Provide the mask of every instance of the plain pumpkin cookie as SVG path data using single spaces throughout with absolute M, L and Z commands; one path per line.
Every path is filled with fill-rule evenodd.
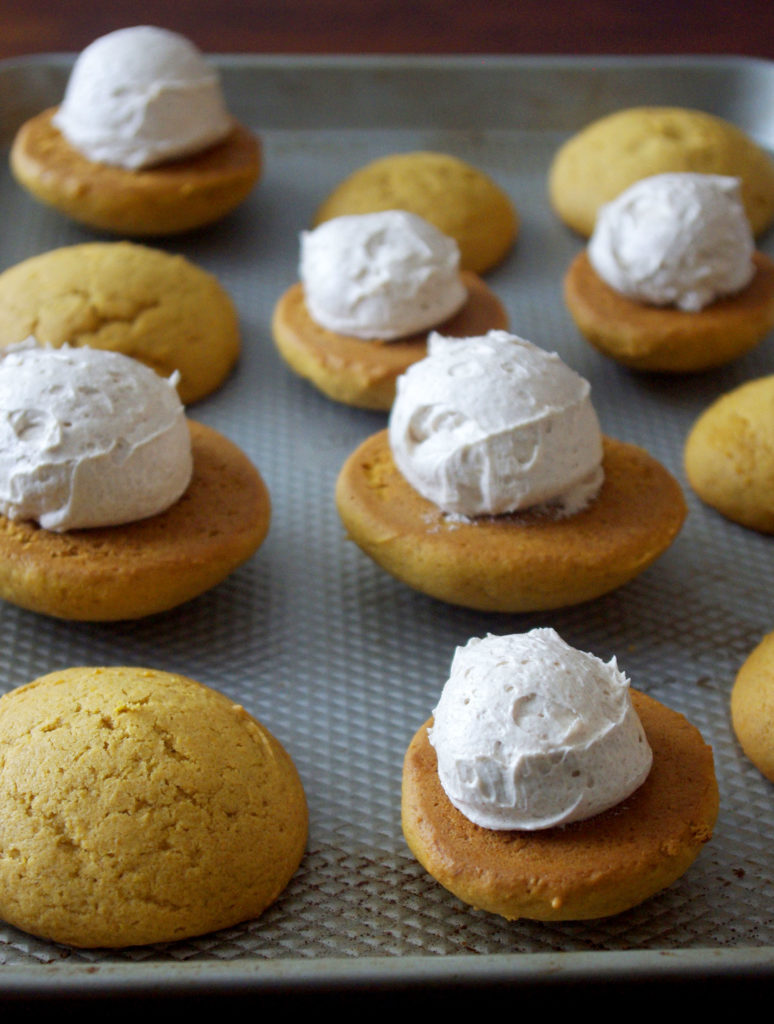
M 240 352 L 239 318 L 231 298 L 213 275 L 180 256 L 128 242 L 94 242 L 59 248 L 29 258 L 0 273 L 0 347 L 6 347 L 34 336 L 39 344 L 59 347 L 65 344 L 113 350 L 135 358 L 167 377 L 177 370 L 180 375 L 178 390 L 184 404 L 196 401 L 218 388 L 232 369 Z
M 766 376 L 746 383 L 719 398 L 706 409 L 693 425 L 685 444 L 684 459 L 688 481 L 700 499 L 728 518 L 746 527 L 765 533 L 774 533 L 774 376 Z
M 766 778 L 774 782 L 774 634 L 768 634 L 747 658 L 737 674 L 732 690 L 730 705 L 733 728 L 745 754 Z
M 18 183 L 38 200 L 76 221 L 101 230 L 128 237 L 156 236 L 177 234 L 210 224 L 222 218 L 245 200 L 260 176 L 262 164 L 261 146 L 257 137 L 244 126 L 236 124 L 224 140 L 200 153 L 141 170 L 132 170 L 89 160 L 71 145 L 51 121 L 57 108 L 49 108 L 24 123 L 15 136 L 10 153 L 11 169 Z
M 599 207 L 642 178 L 669 171 L 686 171 L 720 174 L 740 178 L 743 203 L 755 234 L 761 233 L 774 219 L 774 162 L 751 138 L 730 122 L 701 111 L 681 108 L 645 106 L 618 111 L 595 121 L 566 141 L 556 153 L 550 167 L 548 181 L 549 200 L 555 212 L 570 227 L 587 237 L 592 233 Z
M 774 325 L 774 262 L 762 252 L 754 253 L 755 276 L 740 293 L 717 299 L 697 312 L 645 304 L 621 294 L 605 282 L 595 271 L 584 249 L 572 262 L 564 278 L 564 296 L 567 307 L 578 330 L 599 352 L 635 370 L 673 373 L 696 372 L 720 366 L 740 357 L 760 343 Z
M 684 874 L 713 833 L 719 802 L 712 752 L 695 727 L 683 716 L 633 689 L 631 697 L 653 752 L 653 765 L 644 783 L 621 804 L 584 821 L 538 831 L 496 831 L 475 825 L 451 804 L 439 781 L 436 754 L 427 737 L 428 721 L 412 739 L 404 759 L 402 790 L 402 825 L 407 844 L 419 861 L 438 882 L 469 905 L 512 919 L 525 918 L 548 921 L 593 919 L 623 912 L 667 887 Z
M 216 585 L 256 552 L 268 533 L 271 513 L 270 496 L 264 481 L 245 454 L 227 438 L 207 426 L 189 421 L 193 458 L 193 478 L 182 497 L 162 513 L 145 519 L 116 526 L 54 532 L 40 528 L 37 524 L 0 517 L 0 598 L 29 610 L 67 620 L 106 621 L 132 619 L 163 612 L 197 596 Z
M 0 918 L 41 938 L 81 947 L 117 947 L 179 940 L 258 917 L 284 890 L 301 861 L 307 837 L 307 809 L 301 781 L 288 753 L 263 725 L 223 694 L 183 676 L 141 667 L 76 668 L 49 674 L 0 697 L 0 800 L 2 804 L 2 840 L 0 844 Z
M 336 505 L 349 537 L 376 563 L 404 583 L 439 600 L 484 611 L 519 612 L 557 608 L 590 600 L 621 586 L 649 566 L 671 545 L 681 528 L 687 511 L 679 484 L 665 468 L 641 448 L 604 438 L 604 481 L 599 495 L 583 511 L 562 517 L 534 510 L 469 519 L 444 515 L 439 508 L 419 494 L 396 468 L 386 429 L 365 440 L 345 461 L 336 484 Z
M 315 224 L 343 215 L 358 214 L 394 209 L 402 209 L 417 214 L 457 241 L 460 251 L 462 269 L 482 273 L 499 263 L 514 243 L 519 227 L 518 215 L 509 197 L 489 176 L 467 163 L 450 155 L 428 151 L 417 151 L 382 157 L 357 170 L 337 186 L 317 210 Z

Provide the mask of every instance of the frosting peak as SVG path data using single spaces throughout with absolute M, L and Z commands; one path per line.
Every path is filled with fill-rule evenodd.
M 490 829 L 542 829 L 591 817 L 621 802 L 646 779 L 652 763 L 652 753 L 630 697 L 628 679 L 619 670 L 614 658 L 608 663 L 568 646 L 553 629 L 533 629 L 530 633 L 472 639 L 455 652 L 449 677 L 435 711 L 429 738 L 437 753 L 439 779 L 452 804 L 474 823 Z
M 177 33 L 151 26 L 138 26 L 117 30 L 99 38 L 85 48 L 76 60 L 62 101 L 53 122 L 72 145 L 91 160 L 135 170 L 199 152 L 225 137 L 233 125 L 225 106 L 218 75 L 192 43 Z
M 56 531 L 121 524 L 155 515 L 174 503 L 187 488 L 192 472 L 190 433 L 173 379 L 167 380 L 137 361 L 116 352 L 85 348 L 41 348 L 25 343 L 5 351 L 0 359 L 0 513 L 11 519 L 36 520 L 43 528 Z
M 459 339 L 430 334 L 427 357 L 411 366 L 399 380 L 389 422 L 390 442 L 396 466 L 416 490 L 446 512 L 467 516 L 496 515 L 542 505 L 554 505 L 566 515 L 583 508 L 598 492 L 603 479 L 601 431 L 591 402 L 589 383 L 564 364 L 558 356 L 504 331 L 491 331 L 482 337 Z
M 588 256 L 597 274 L 614 289 L 634 300 L 658 306 L 674 305 L 683 311 L 696 312 L 722 296 L 736 293 L 746 286 L 753 276 L 754 238 L 742 204 L 739 179 L 726 176 L 678 172 L 656 175 L 637 182 L 600 209 L 588 249 Z
M 467 293 L 460 277 L 460 255 L 457 243 L 418 215 L 400 209 L 366 214 L 336 217 L 301 235 L 300 275 L 307 307 L 313 319 L 328 330 L 364 339 L 391 340 L 413 334 L 439 324 L 455 313 L 466 301 Z

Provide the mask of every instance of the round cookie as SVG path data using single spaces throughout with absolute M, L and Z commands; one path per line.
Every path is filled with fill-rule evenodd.
M 719 398 L 706 409 L 693 425 L 685 443 L 684 460 L 688 481 L 700 499 L 728 518 L 744 526 L 767 534 L 774 533 L 774 376 L 766 376 L 746 383 Z
M 194 402 L 218 388 L 233 368 L 240 351 L 239 324 L 235 305 L 214 276 L 180 256 L 128 242 L 94 242 L 59 248 L 26 259 L 0 273 L 0 348 L 17 343 L 33 335 L 41 345 L 59 347 L 65 344 L 117 351 L 139 360 L 167 377 L 177 370 L 180 375 L 178 391 L 183 404 Z
M 138 618 L 171 609 L 215 586 L 256 551 L 268 532 L 271 512 L 269 492 L 259 473 L 236 445 L 211 428 L 190 421 L 194 465 L 191 483 L 182 497 L 162 514 L 124 525 L 55 533 L 28 522 L 12 521 L 0 515 L 0 598 L 29 610 L 69 620 L 108 621 Z
M 314 322 L 307 309 L 302 286 L 299 281 L 284 293 L 275 307 L 272 324 L 274 341 L 282 357 L 295 372 L 307 379 L 330 398 L 352 406 L 376 410 L 390 410 L 395 396 L 396 380 L 410 365 L 426 356 L 428 331 L 391 341 L 365 340 L 332 332 Z M 456 314 L 435 328 L 447 336 L 474 337 L 490 330 L 507 327 L 507 313 L 499 300 L 476 274 L 462 271 L 462 278 L 468 290 L 468 301 Z
M 730 707 L 733 729 L 745 754 L 765 777 L 774 783 L 774 634 L 768 634 L 750 654 L 738 672 L 731 693 Z
M 653 765 L 645 782 L 621 804 L 591 818 L 560 827 L 536 831 L 493 831 L 473 824 L 450 803 L 439 782 L 435 752 L 427 737 L 427 721 L 410 742 L 403 765 L 402 822 L 405 839 L 419 862 L 438 882 L 466 903 L 512 920 L 523 918 L 547 921 L 595 919 L 623 912 L 659 892 L 683 875 L 712 834 L 718 811 L 718 791 L 711 749 L 692 724 L 680 714 L 632 689 L 631 695 L 654 755 Z
M 760 251 L 754 254 L 756 273 L 749 285 L 737 294 L 717 300 L 697 312 L 688 312 L 672 307 L 657 307 L 633 300 L 619 293 L 598 276 L 584 249 L 571 263 L 564 280 L 564 296 L 567 307 L 579 331 L 600 352 L 635 370 L 678 373 L 702 371 L 719 366 L 738 358 L 758 344 L 774 326 L 774 261 Z
M 395 209 L 401 209 L 418 214 L 458 242 L 462 269 L 482 273 L 500 262 L 514 243 L 519 227 L 518 216 L 508 196 L 491 178 L 469 164 L 451 155 L 429 151 L 418 151 L 382 157 L 357 170 L 336 187 L 316 211 L 315 225 L 337 216 Z
M 3 845 L 0 854 L 0 918 L 41 938 L 81 947 L 120 947 L 178 940 L 233 925 L 260 915 L 281 894 L 301 861 L 307 837 L 307 810 L 302 784 L 289 755 L 267 729 L 226 696 L 181 675 L 134 667 L 75 668 L 49 674 L 0 697 L 0 794 L 3 822 Z
M 246 128 L 236 123 L 225 140 L 195 155 L 141 170 L 130 170 L 89 160 L 70 144 L 51 121 L 56 109 L 51 107 L 24 123 L 14 138 L 10 155 L 11 168 L 16 180 L 38 200 L 80 223 L 116 234 L 133 237 L 169 235 L 185 232 L 217 221 L 243 202 L 254 186 L 261 172 L 261 149 L 258 139 Z
M 774 217 L 774 162 L 752 139 L 730 122 L 702 111 L 673 107 L 645 106 L 621 110 L 594 121 L 563 144 L 554 156 L 548 175 L 549 200 L 556 214 L 571 228 L 587 237 L 592 233 L 599 207 L 642 178 L 668 171 L 687 171 L 728 175 L 740 178 L 743 203 L 755 234 L 759 234 L 768 227 Z
M 604 438 L 605 481 L 598 497 L 584 511 L 562 518 L 534 511 L 467 520 L 445 515 L 407 482 L 394 465 L 386 429 L 365 440 L 347 459 L 336 482 L 337 509 L 350 538 L 380 566 L 408 585 L 439 600 L 484 611 L 519 612 L 557 608 L 590 600 L 621 586 L 649 566 L 673 542 L 684 521 L 686 509 L 679 483 L 654 459 L 639 447 Z

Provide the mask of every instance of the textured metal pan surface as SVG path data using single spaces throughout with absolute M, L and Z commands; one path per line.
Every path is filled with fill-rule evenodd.
M 699 107 L 729 118 L 774 149 L 774 65 L 741 59 L 291 58 L 219 57 L 231 109 L 263 138 L 266 172 L 249 201 L 221 224 L 189 236 L 151 243 L 183 254 L 216 274 L 238 304 L 244 354 L 224 388 L 188 411 L 238 442 L 260 469 L 273 495 L 271 535 L 256 556 L 219 587 L 174 612 L 133 623 L 94 625 L 57 622 L 8 606 L 0 606 L 0 688 L 7 690 L 54 669 L 79 664 L 138 664 L 182 672 L 231 695 L 264 722 L 291 752 L 305 783 L 311 814 L 309 851 L 286 893 L 259 921 L 185 943 L 117 952 L 77 951 L 47 944 L 0 924 L 0 990 L 118 990 L 123 986 L 205 984 L 210 987 L 356 984 L 375 979 L 512 977 L 515 982 L 534 972 L 600 977 L 653 969 L 666 972 L 774 971 L 774 791 L 742 754 L 729 725 L 728 698 L 736 670 L 774 622 L 772 541 L 720 519 L 686 491 L 690 516 L 674 547 L 643 575 L 616 593 L 582 606 L 539 615 L 485 615 L 443 605 L 407 589 L 374 566 L 344 536 L 332 499 L 339 466 L 361 439 L 385 425 L 385 416 L 337 406 L 290 373 L 275 352 L 269 329 L 274 302 L 296 278 L 298 236 L 327 192 L 349 172 L 381 154 L 419 148 L 451 152 L 485 170 L 509 192 L 523 221 L 517 246 L 487 280 L 506 304 L 514 332 L 558 353 L 589 380 L 604 432 L 647 447 L 685 484 L 681 450 L 690 424 L 715 396 L 774 366 L 774 337 L 728 368 L 686 379 L 635 375 L 598 355 L 579 337 L 561 301 L 561 276 L 581 244 L 551 213 L 544 194 L 548 165 L 560 141 L 595 117 L 623 106 L 657 102 Z M 615 654 L 634 685 L 688 715 L 714 748 L 722 807 L 715 836 L 683 879 L 655 898 L 618 918 L 581 924 L 509 923 L 464 906 L 427 876 L 407 850 L 400 829 L 399 793 L 402 757 L 410 737 L 434 707 L 456 645 L 487 632 L 512 632 L 552 625 L 571 643 L 607 659 Z M 5 164 L 1 174 L 0 270 L 38 252 L 99 237 L 35 203 L 14 184 Z M 71 61 L 66 55 L 0 64 L 0 125 L 6 147 L 22 120 L 59 100 Z M 771 235 L 760 246 L 774 255 Z

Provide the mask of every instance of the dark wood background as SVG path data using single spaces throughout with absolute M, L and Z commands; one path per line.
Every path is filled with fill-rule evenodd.
M 228 53 L 369 53 L 652 54 L 679 53 L 741 55 L 774 59 L 774 0 L 549 0 L 0 0 L 0 58 L 46 52 L 79 51 L 96 37 L 116 28 L 143 23 L 164 26 L 184 33 L 206 51 Z

